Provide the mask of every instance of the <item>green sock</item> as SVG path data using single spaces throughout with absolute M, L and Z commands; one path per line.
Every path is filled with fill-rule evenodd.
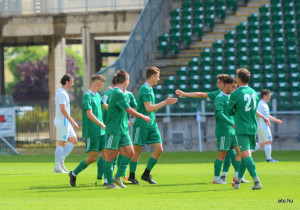
M 246 170 L 246 166 L 244 158 L 241 158 L 241 162 L 238 174 L 238 177 L 241 179 L 244 175 Z
M 126 156 L 119 154 L 117 162 L 117 165 L 118 169 L 121 163 L 123 158 L 126 157 Z M 122 176 L 126 176 L 126 173 L 125 175 L 126 169 L 124 173 Z
M 97 163 L 97 170 L 98 168 L 97 174 L 97 178 L 100 179 L 103 177 L 104 172 L 105 168 L 104 164 L 105 162 L 103 158 L 101 157 L 99 157 Z
M 88 167 L 88 164 L 84 161 L 86 160 L 82 160 L 78 166 L 77 166 L 73 172 L 76 176 L 77 175 L 86 168 Z
M 116 174 L 115 177 L 120 177 L 124 175 L 127 167 L 128 167 L 128 165 L 131 159 L 125 156 L 122 157 L 122 158 Z
M 150 157 L 147 164 L 146 168 L 150 171 L 152 170 L 152 169 L 158 161 L 158 160 L 153 158 L 153 157 L 150 156 Z
M 214 167 L 214 175 L 216 176 L 220 176 L 221 169 L 222 167 L 223 161 L 220 160 L 216 158 L 215 160 Z
M 138 162 L 131 161 L 130 164 L 130 173 L 135 173 L 137 168 Z
M 234 163 L 236 155 L 236 151 L 233 149 L 229 151 L 228 150 L 231 161 L 231 162 L 234 167 Z
M 228 172 L 231 164 L 231 159 L 228 151 L 227 154 L 228 155 L 226 155 L 223 163 L 223 167 L 222 171 L 224 172 Z
M 252 178 L 257 177 L 257 174 L 255 164 L 253 160 L 252 156 L 249 156 L 245 158 L 245 163 L 247 168 L 249 172 L 252 177 Z
M 238 172 L 241 164 L 241 161 L 236 161 L 235 159 L 234 164 L 235 173 L 236 172 Z
M 117 157 L 113 160 L 112 164 L 113 162 L 113 171 L 117 162 Z
M 107 180 L 107 184 L 111 184 L 113 181 L 113 174 L 112 176 L 113 172 L 113 162 L 105 161 L 105 173 Z

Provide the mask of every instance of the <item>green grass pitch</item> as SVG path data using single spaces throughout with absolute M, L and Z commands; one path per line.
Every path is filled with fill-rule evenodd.
M 245 175 L 246 179 L 251 180 L 251 184 L 242 184 L 240 190 L 234 190 L 231 184 L 223 185 L 212 185 L 214 161 L 217 152 L 180 152 L 164 153 L 152 172 L 153 179 L 157 181 L 158 185 L 150 185 L 144 182 L 140 186 L 130 185 L 125 189 L 108 190 L 102 186 L 94 186 L 96 175 L 96 163 L 92 164 L 77 177 L 77 187 L 70 187 L 68 174 L 53 174 L 54 160 L 54 155 L 31 155 L 9 156 L 0 156 L 0 209 L 123 209 L 242 209 L 300 209 L 300 158 L 299 151 L 274 151 L 272 156 L 280 161 L 279 163 L 266 163 L 263 151 L 253 153 L 258 174 L 263 186 L 263 190 L 251 191 L 253 182 L 247 171 Z M 74 169 L 81 160 L 86 157 L 86 154 L 71 154 L 67 159 L 65 165 L 70 170 Z M 143 153 L 138 166 L 137 175 L 139 181 L 150 153 Z M 233 168 L 231 167 L 228 176 L 228 182 L 233 179 Z

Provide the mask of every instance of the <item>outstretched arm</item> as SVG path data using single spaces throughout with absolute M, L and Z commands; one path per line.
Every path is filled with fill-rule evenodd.
M 208 94 L 203 92 L 184 92 L 178 89 L 174 92 L 178 95 L 179 95 L 179 98 L 187 97 L 196 98 L 208 98 Z
M 151 112 L 156 111 L 161 108 L 167 105 L 169 105 L 177 103 L 178 99 L 176 98 L 171 98 L 171 97 L 170 95 L 167 99 L 157 104 L 152 104 L 152 102 L 144 102 L 144 105 L 147 112 Z
M 274 117 L 270 115 L 269 116 L 270 121 L 272 121 L 278 124 L 282 124 L 282 121 L 281 120 Z

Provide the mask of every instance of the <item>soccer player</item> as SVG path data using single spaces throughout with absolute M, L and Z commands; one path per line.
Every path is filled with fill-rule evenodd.
M 115 79 L 116 85 L 111 94 L 109 104 L 107 116 L 107 121 L 104 156 L 105 158 L 105 171 L 107 179 L 108 189 L 112 189 L 119 188 L 112 182 L 114 182 L 122 188 L 126 188 L 122 181 L 121 177 L 125 172 L 128 165 L 134 153 L 131 139 L 129 135 L 128 120 L 128 113 L 136 117 L 140 118 L 148 123 L 151 121 L 150 117 L 144 115 L 139 113 L 130 107 L 125 94 L 126 89 L 129 84 L 129 77 L 128 73 L 123 70 L 119 70 L 116 74 Z M 123 156 L 114 179 L 112 174 L 113 172 L 113 161 L 117 156 L 119 151 L 122 156 Z
M 259 142 L 260 143 L 256 143 L 256 147 L 255 150 L 257 150 L 262 147 L 264 147 L 264 149 L 266 157 L 267 162 L 279 162 L 271 157 L 271 153 L 272 147 L 271 148 L 272 140 L 272 136 L 270 128 L 265 124 L 261 118 L 259 118 L 258 121 L 258 126 L 257 131 Z M 261 98 L 258 104 L 258 106 L 257 110 L 267 118 L 272 121 L 278 124 L 282 124 L 281 120 L 274 117 L 269 114 L 269 107 L 267 103 L 269 102 L 271 98 L 271 91 L 266 89 L 261 91 Z
M 178 95 L 179 95 L 179 98 L 187 97 L 198 98 L 208 98 L 212 101 L 214 101 L 217 95 L 219 95 L 224 87 L 224 80 L 229 76 L 226 74 L 219 74 L 217 78 L 217 86 L 219 90 L 218 90 L 211 92 L 189 92 L 191 93 L 184 92 L 178 89 L 174 92 Z M 232 161 L 233 165 L 236 157 L 236 153 L 234 149 L 232 149 L 227 152 L 225 159 L 223 163 L 223 170 L 221 178 L 225 183 L 226 181 L 226 177 L 230 167 Z M 249 183 L 249 181 L 245 180 L 243 176 L 242 182 L 245 183 Z
M 65 74 L 62 78 L 60 82 L 62 84 L 62 88 L 58 89 L 55 95 L 55 113 L 54 124 L 56 128 L 56 136 L 57 144 L 55 152 L 55 164 L 54 173 L 69 173 L 64 164 L 65 158 L 69 155 L 77 142 L 77 138 L 74 129 L 76 130 L 80 128 L 70 115 L 70 100 L 68 95 L 67 90 L 71 89 L 74 84 L 74 77 L 69 74 Z M 68 140 L 70 143 L 66 144 Z
M 107 105 L 102 99 L 98 92 L 101 91 L 105 82 L 105 77 L 98 74 L 96 74 L 91 77 L 92 83 L 90 89 L 83 95 L 82 104 L 82 125 L 83 123 L 82 131 L 82 137 L 86 138 L 86 147 L 85 151 L 88 153 L 88 157 L 80 162 L 80 163 L 73 171 L 69 172 L 70 182 L 71 186 L 76 187 L 76 178 L 79 173 L 85 169 L 92 163 L 96 161 L 98 157 L 98 153 L 101 152 L 98 162 L 98 173 L 104 169 L 104 164 L 103 155 L 101 151 L 104 147 L 105 137 L 105 126 L 103 122 L 102 113 L 102 107 L 107 110 Z
M 134 154 L 131 160 L 130 165 L 130 175 L 128 179 L 130 181 L 134 184 L 139 184 L 135 176 L 136 169 L 138 164 L 139 157 L 145 144 L 152 144 L 154 150 L 149 159 L 145 170 L 141 178 L 141 179 L 150 183 L 151 184 L 156 184 L 156 182 L 151 178 L 150 173 L 153 167 L 154 167 L 163 151 L 162 141 L 160 133 L 156 121 L 154 112 L 163 107 L 167 105 L 175 104 L 179 100 L 176 98 L 171 98 L 171 95 L 165 100 L 155 105 L 155 98 L 154 93 L 152 87 L 158 83 L 160 75 L 160 70 L 156 67 L 152 66 L 146 70 L 146 81 L 140 88 L 138 92 L 137 103 L 137 111 L 151 118 L 150 123 L 146 123 L 140 119 L 137 118 L 134 122 L 133 129 L 133 134 Z
M 237 154 L 234 161 L 234 168 L 236 169 L 235 178 L 236 179 L 238 174 L 237 172 L 240 166 L 241 156 L 236 139 L 234 128 L 234 124 L 233 117 L 228 115 L 228 102 L 229 94 L 236 89 L 236 85 L 234 77 L 229 76 L 224 79 L 224 86 L 222 90 L 215 99 L 214 104 L 214 108 L 216 120 L 215 134 L 217 138 L 217 151 L 218 149 L 217 157 L 214 164 L 214 174 L 215 176 L 213 182 L 215 184 L 224 184 L 227 182 L 220 178 L 220 174 L 223 162 L 228 150 L 229 151 L 232 147 L 236 150 Z
M 254 184 L 251 190 L 258 190 L 262 188 L 262 186 L 257 174 L 256 169 L 251 153 L 250 149 L 255 149 L 255 137 L 257 130 L 257 115 L 263 119 L 269 126 L 269 120 L 257 111 L 257 103 L 259 99 L 255 91 L 251 88 L 248 85 L 251 75 L 249 71 L 245 68 L 237 69 L 237 73 L 236 78 L 239 88 L 231 93 L 230 97 L 228 114 L 234 116 L 235 130 L 239 147 L 242 154 L 242 158 L 240 167 L 238 177 L 234 183 L 235 190 L 240 188 L 241 179 L 244 175 L 246 168 L 247 168 L 254 181 Z

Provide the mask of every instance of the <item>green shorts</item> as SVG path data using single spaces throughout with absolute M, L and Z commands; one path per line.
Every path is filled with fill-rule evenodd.
M 237 135 L 238 147 L 239 145 L 240 151 L 244 151 L 252 149 L 254 150 L 256 145 L 255 136 L 256 135 Z
M 228 151 L 233 148 L 233 147 L 238 146 L 236 136 L 234 135 L 227 135 L 229 136 L 225 136 L 217 137 L 217 150 L 220 151 Z
M 151 128 L 145 128 L 137 127 L 133 127 L 133 144 L 135 145 L 144 146 L 145 144 L 149 144 L 162 143 L 162 141 L 160 133 L 158 128 L 157 127 Z
M 105 139 L 105 149 L 113 150 L 117 150 L 121 147 L 128 146 L 128 145 L 132 145 L 132 142 L 130 137 L 129 134 L 121 135 L 106 134 Z
M 100 151 L 104 148 L 105 140 L 105 135 L 101 135 L 103 136 L 93 137 L 87 137 L 86 140 L 86 145 L 85 152 L 96 151 Z

